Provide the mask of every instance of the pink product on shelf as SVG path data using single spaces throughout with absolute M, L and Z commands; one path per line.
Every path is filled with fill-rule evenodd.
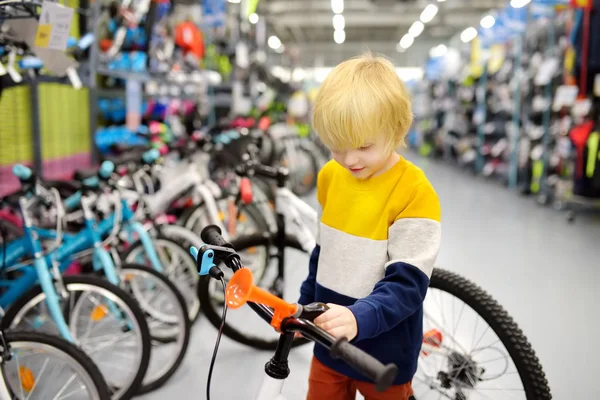
M 77 261 L 75 261 L 65 270 L 64 275 L 66 276 L 73 275 L 77 275 L 82 273 L 82 271 L 81 264 Z
M 9 165 L 4 165 L 0 166 L 0 197 L 13 193 L 20 189 L 20 184 L 18 178 L 12 173 L 13 164 Z M 20 163 L 31 168 L 32 167 L 31 163 Z
M 59 180 L 64 179 L 71 179 L 75 170 L 90 167 L 91 165 L 91 155 L 88 153 L 81 153 L 57 159 L 44 161 L 42 167 L 44 178 L 47 179 Z
M 167 145 L 165 144 L 163 144 L 159 149 L 160 154 L 163 156 L 169 153 L 169 149 Z

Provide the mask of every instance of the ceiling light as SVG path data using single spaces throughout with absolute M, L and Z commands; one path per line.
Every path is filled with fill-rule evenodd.
M 399 43 L 402 48 L 407 49 L 414 43 L 414 38 L 409 34 L 405 34 L 402 38 Z
M 340 44 L 344 43 L 346 37 L 345 32 L 344 30 L 335 30 L 334 33 L 334 41 L 338 44 Z
M 428 4 L 423 11 L 420 16 L 420 20 L 424 23 L 426 23 L 430 22 L 434 18 L 438 11 L 438 7 L 437 6 L 433 4 Z
M 342 0 L 331 0 L 331 5 L 333 12 L 337 14 L 341 14 L 343 12 L 344 8 L 344 1 Z
M 397 53 L 398 52 L 403 53 L 407 50 L 401 46 L 399 42 L 396 46 Z
M 285 46 L 284 45 L 280 45 L 279 47 L 275 49 L 275 51 L 276 53 L 281 54 L 284 52 L 285 48 Z
M 477 30 L 473 27 L 469 27 L 462 32 L 460 38 L 462 42 L 467 43 L 474 39 L 477 35 Z
M 485 28 L 486 29 L 493 27 L 495 23 L 495 19 L 492 15 L 488 15 L 484 17 L 483 17 L 480 22 L 481 27 Z
M 235 3 L 236 4 L 241 2 L 241 0 L 227 0 L 231 3 Z
M 253 13 L 249 15 L 249 19 L 250 23 L 255 24 L 259 21 L 259 16 L 255 13 Z
M 280 46 L 281 48 L 281 43 L 280 39 L 276 36 L 270 36 L 268 39 L 268 43 L 269 47 L 273 49 L 278 49 Z
M 530 3 L 531 0 L 511 0 L 510 5 L 514 8 L 521 8 L 525 6 Z
M 431 58 L 435 58 L 444 56 L 445 55 L 447 51 L 447 47 L 443 44 L 441 44 L 439 45 L 434 47 L 430 50 L 429 54 Z
M 411 26 L 408 31 L 409 34 L 414 38 L 418 37 L 423 31 L 424 29 L 424 24 L 420 21 L 415 21 Z
M 436 0 L 439 2 L 444 2 L 446 0 Z
M 345 20 L 344 16 L 340 14 L 336 14 L 333 18 L 333 26 L 335 30 L 343 30 L 345 27 Z

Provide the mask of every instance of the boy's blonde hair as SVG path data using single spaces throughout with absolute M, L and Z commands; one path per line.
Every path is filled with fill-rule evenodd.
M 409 95 L 402 81 L 397 74 L 392 63 L 385 58 L 368 53 L 343 62 L 334 68 L 327 76 L 320 88 L 313 108 L 313 125 L 318 135 L 326 146 L 333 150 L 345 150 L 359 147 L 383 134 L 386 141 L 386 150 L 392 151 L 404 144 L 404 139 L 412 123 L 412 110 Z

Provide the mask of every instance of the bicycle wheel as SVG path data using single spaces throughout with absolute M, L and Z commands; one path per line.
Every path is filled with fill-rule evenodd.
M 258 286 L 273 292 L 291 302 L 297 301 L 299 294 L 298 288 L 292 287 L 287 288 L 285 281 L 281 281 L 276 262 L 273 266 L 271 262 L 277 260 L 271 256 L 272 243 L 270 239 L 260 234 L 256 234 L 248 236 L 240 237 L 231 241 L 234 248 L 240 255 L 241 261 L 244 266 L 252 270 Z M 257 349 L 266 350 L 274 350 L 277 346 L 278 334 L 265 323 L 257 323 L 259 318 L 252 310 L 246 307 L 228 315 L 223 331 L 224 335 L 235 341 Z M 202 310 L 207 319 L 218 329 L 222 321 L 223 293 L 221 283 L 207 276 L 202 276 L 198 286 L 198 293 Z M 285 273 L 292 276 L 287 282 L 297 282 L 305 277 L 308 265 L 309 255 L 304 252 L 296 239 L 288 237 L 285 243 L 286 266 L 297 265 L 297 268 L 286 268 Z M 228 281 L 232 275 L 231 270 L 221 264 L 221 269 L 225 274 L 225 280 Z M 308 343 L 307 339 L 299 338 L 294 341 L 294 347 Z
M 184 298 L 176 287 L 168 278 L 156 271 L 144 266 L 125 264 L 120 269 L 121 287 L 133 296 L 145 313 L 152 339 L 152 349 L 149 366 L 142 384 L 136 394 L 142 394 L 155 390 L 164 385 L 180 366 L 187 351 L 189 342 L 191 325 L 188 317 L 188 313 Z
M 74 345 L 60 338 L 36 332 L 5 332 L 4 337 L 11 357 L 0 362 L 0 398 L 9 400 L 45 400 L 50 398 L 58 400 L 110 400 L 110 395 L 108 387 L 99 369 L 85 353 Z
M 259 207 L 255 204 L 249 204 L 240 206 L 239 214 L 235 223 L 235 236 L 243 236 L 258 232 L 265 232 L 269 231 L 269 225 L 265 217 L 262 213 Z M 202 203 L 185 211 L 182 215 L 181 219 L 182 225 L 188 229 L 192 230 L 195 234 L 199 236 L 203 228 L 211 224 L 206 207 Z M 227 220 L 228 198 L 215 199 L 219 210 L 219 217 L 225 226 L 229 225 Z M 266 195 L 261 196 L 266 199 Z
M 120 288 L 100 278 L 92 276 L 69 276 L 63 278 L 65 293 L 61 300 L 61 305 L 72 336 L 81 349 L 87 353 L 99 368 L 110 388 L 113 399 L 128 399 L 137 392 L 147 371 L 150 359 L 151 343 L 148 325 L 140 307 L 132 297 Z M 17 300 L 9 309 L 1 322 L 2 328 L 14 328 L 33 329 L 58 336 L 59 332 L 50 315 L 45 302 L 46 296 L 40 286 L 36 286 Z
M 547 400 L 552 398 L 545 375 L 537 357 L 526 337 L 508 313 L 490 296 L 475 284 L 452 272 L 434 268 L 424 306 L 424 344 L 419 359 L 419 367 L 412 381 L 417 400 L 440 399 L 464 400 L 471 399 L 506 399 Z
M 153 237 L 152 242 L 161 262 L 163 269 L 163 273 L 167 278 L 173 282 L 178 290 L 183 296 L 187 307 L 189 320 L 193 322 L 197 319 L 200 311 L 200 307 L 199 300 L 196 294 L 199 277 L 197 271 L 196 262 L 187 249 L 177 242 L 169 238 L 161 236 Z M 141 241 L 137 241 L 124 251 L 121 257 L 124 262 L 130 264 L 144 265 L 151 268 L 152 264 L 150 260 L 147 256 Z
M 318 161 L 315 155 L 307 148 L 305 143 L 295 138 L 289 138 L 278 158 L 279 164 L 289 169 L 290 173 L 288 186 L 293 193 L 301 197 L 307 195 L 316 188 L 317 178 L 319 168 Z

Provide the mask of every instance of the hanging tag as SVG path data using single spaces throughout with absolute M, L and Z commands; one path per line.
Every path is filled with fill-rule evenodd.
M 83 85 L 75 67 L 71 66 L 72 67 L 67 68 L 67 75 L 72 85 L 75 89 L 81 89 Z
M 65 51 L 66 49 L 74 10 L 56 3 L 44 1 L 41 10 L 39 23 L 34 44 L 38 47 Z
M 9 58 L 8 64 L 7 71 L 12 80 L 16 83 L 20 83 L 22 81 L 22 77 L 20 73 L 16 70 L 14 66 L 15 64 L 16 53 L 13 51 L 9 53 L 8 60 Z
M 564 107 L 570 107 L 574 105 L 578 94 L 579 90 L 578 86 L 574 85 L 560 85 L 556 90 L 554 97 L 554 101 L 552 107 L 553 111 L 558 112 Z
M 591 101 L 588 97 L 584 99 L 578 99 L 572 109 L 572 112 L 571 112 L 574 117 L 584 117 L 588 115 L 591 109 L 591 105 L 592 105 Z

